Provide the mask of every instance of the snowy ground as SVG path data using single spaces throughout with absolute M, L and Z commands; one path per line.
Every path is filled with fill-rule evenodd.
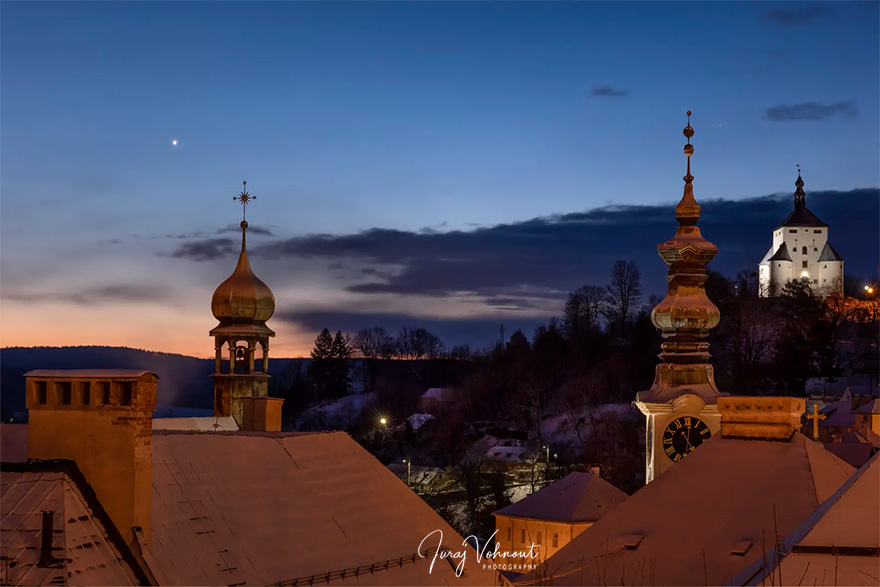
M 318 429 L 329 430 L 333 429 L 344 430 L 350 428 L 350 423 L 355 421 L 364 408 L 375 395 L 371 393 L 363 394 L 353 393 L 332 402 L 309 408 L 300 414 L 296 420 L 296 429 L 308 428 L 313 430 Z

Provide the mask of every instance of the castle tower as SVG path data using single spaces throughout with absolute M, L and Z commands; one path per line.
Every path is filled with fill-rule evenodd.
M 704 341 L 709 331 L 719 323 L 721 313 L 706 295 L 707 265 L 718 252 L 717 246 L 703 238 L 697 225 L 701 208 L 694 198 L 690 162 L 694 149 L 690 142 L 694 132 L 689 122 L 690 112 L 688 110 L 688 123 L 684 131 L 689 143 L 683 149 L 688 161 L 683 197 L 676 207 L 676 215 L 679 225 L 674 237 L 658 246 L 659 255 L 668 266 L 668 295 L 652 310 L 652 322 L 661 330 L 664 341 L 652 388 L 637 394 L 635 404 L 646 417 L 646 483 L 651 481 L 720 429 L 720 417 L 717 407 L 717 398 L 722 394 L 716 387 L 713 368 L 709 361 L 709 343 Z
M 842 293 L 844 261 L 830 243 L 828 225 L 823 222 L 808 209 L 805 201 L 804 182 L 799 168 L 794 197 L 794 209 L 784 221 L 774 229 L 772 246 L 759 264 L 759 296 L 764 297 L 771 297 L 778 294 L 788 280 L 805 280 L 816 294 L 823 295 Z
M 246 232 L 248 224 L 245 218 L 247 203 L 256 198 L 246 191 L 246 182 L 242 182 L 245 189 L 234 199 L 242 204 L 243 219 L 240 225 L 242 230 L 242 246 L 237 266 L 231 275 L 217 287 L 212 298 L 212 313 L 220 322 L 209 334 L 215 338 L 215 373 L 211 375 L 214 385 L 214 414 L 219 417 L 232 415 L 239 425 L 243 427 L 243 398 L 268 397 L 268 369 L 269 337 L 276 335 L 265 323 L 274 313 L 275 303 L 273 292 L 252 272 L 246 250 Z M 255 360 L 258 344 L 262 351 L 261 362 Z M 224 353 L 229 359 L 223 361 Z

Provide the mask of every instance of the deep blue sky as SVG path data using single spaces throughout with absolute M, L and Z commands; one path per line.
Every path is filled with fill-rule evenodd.
M 738 200 L 791 190 L 798 162 L 812 191 L 878 187 L 878 3 L 234 3 L 53 3 L 4 1 L 0 7 L 2 171 L 2 288 L 5 315 L 28 311 L 63 326 L 67 342 L 119 344 L 209 355 L 207 299 L 234 264 L 233 256 L 198 262 L 174 253 L 185 240 L 221 238 L 215 232 L 240 219 L 232 200 L 244 178 L 258 198 L 248 217 L 273 235 L 255 236 L 254 245 L 319 233 L 343 236 L 375 229 L 465 231 L 602 207 L 673 204 L 682 194 L 684 110 L 693 110 L 697 199 Z M 251 261 L 274 290 L 286 317 L 301 312 L 333 313 L 336 308 L 430 320 L 497 320 L 505 313 L 470 290 L 426 298 L 422 293 L 349 291 L 353 277 L 308 256 Z M 290 321 L 278 327 L 280 348 L 302 350 L 315 325 Z M 6 322 L 3 344 L 36 344 L 42 339 Z M 370 269 L 380 281 L 407 265 L 404 259 Z M 637 256 L 627 239 L 606 244 L 621 257 Z M 574 281 L 601 283 L 608 273 L 603 267 Z M 157 322 L 176 332 L 174 340 L 160 339 L 152 333 Z M 872 267 L 877 232 L 864 240 L 872 252 L 861 266 Z M 543 317 L 554 309 L 544 306 L 514 316 Z M 661 283 L 664 267 L 642 267 Z M 573 276 L 561 274 L 558 288 L 567 288 Z

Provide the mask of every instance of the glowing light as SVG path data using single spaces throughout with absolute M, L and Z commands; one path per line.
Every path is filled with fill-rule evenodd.
M 870 286 L 867 290 L 868 293 L 871 294 L 874 292 L 874 289 L 871 287 Z
M 383 418 L 380 419 L 380 424 L 384 425 L 383 426 L 387 424 L 387 419 L 383 417 Z
M 808 278 L 809 276 L 808 272 L 807 271 L 803 271 L 801 275 L 802 278 Z
M 172 146 L 176 146 L 178 145 L 178 141 L 177 139 L 173 139 L 172 142 Z
M 864 286 L 865 291 L 870 291 L 871 288 L 867 285 Z

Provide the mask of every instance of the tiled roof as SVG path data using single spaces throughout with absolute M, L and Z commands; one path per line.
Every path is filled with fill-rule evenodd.
M 462 538 L 401 480 L 344 433 L 211 433 L 153 432 L 153 483 L 152 538 L 147 561 L 160 584 L 176 585 L 293 584 L 323 583 L 340 577 L 346 569 L 344 584 L 367 585 L 493 585 L 496 574 L 476 563 L 476 551 L 469 551 L 464 576 L 457 579 L 448 559 L 438 560 L 429 574 L 431 559 L 418 557 L 421 541 L 434 530 L 443 531 L 443 545 L 453 551 L 461 550 Z M 439 546 L 438 534 L 421 544 L 421 552 Z
M 0 567 L 0 585 L 138 585 L 145 577 L 127 562 L 121 550 L 128 550 L 119 535 L 114 541 L 108 534 L 116 529 L 111 527 L 110 531 L 94 513 L 97 504 L 88 502 L 82 491 L 67 473 L 62 471 L 27 471 L 28 465 L 19 465 L 20 471 L 10 471 L 7 465 L 0 474 L 0 507 L 3 563 Z M 51 566 L 37 566 L 41 556 L 42 513 L 45 509 L 54 512 L 52 555 L 57 561 Z
M 562 479 L 513 504 L 494 513 L 498 515 L 545 520 L 565 521 L 569 522 L 596 521 L 627 498 L 625 493 L 594 474 L 583 472 L 573 472 Z
M 842 257 L 837 252 L 830 243 L 831 242 L 826 242 L 825 246 L 824 246 L 819 258 L 819 261 L 843 261 Z
M 761 542 L 792 531 L 853 474 L 854 469 L 803 435 L 795 433 L 790 442 L 779 442 L 731 439 L 715 435 L 680 462 L 616 507 L 523 579 L 540 580 L 547 585 L 722 585 L 763 555 Z

